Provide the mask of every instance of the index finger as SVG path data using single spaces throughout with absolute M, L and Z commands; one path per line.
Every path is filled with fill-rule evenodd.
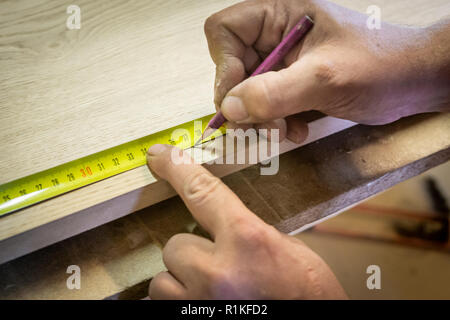
M 149 168 L 162 178 L 168 181 L 180 196 L 192 214 L 196 221 L 205 228 L 208 233 L 214 238 L 221 232 L 229 231 L 229 227 L 235 223 L 236 219 L 243 215 L 248 215 L 258 219 L 224 183 L 199 164 L 195 164 L 191 157 L 180 149 L 166 145 L 154 145 L 149 149 L 147 157 Z M 181 164 L 179 160 L 183 160 Z
M 247 73 L 251 73 L 260 63 L 264 53 L 268 54 L 280 41 L 287 23 L 286 15 L 280 14 L 278 6 L 262 1 L 246 1 L 232 6 L 217 13 L 208 18 L 205 23 L 205 32 L 211 57 L 216 64 L 215 105 L 219 107 L 224 97 L 229 90 L 246 78 Z

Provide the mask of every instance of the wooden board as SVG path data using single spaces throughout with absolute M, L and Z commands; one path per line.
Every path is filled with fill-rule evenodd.
M 62 195 L 50 201 L 46 201 L 7 216 L 3 217 L 0 224 L 0 263 L 20 256 L 95 227 L 159 202 L 175 195 L 174 191 L 167 182 L 156 180 L 147 168 L 143 166 L 83 188 L 76 191 Z M 353 122 L 329 117 L 324 117 L 310 123 L 310 133 L 307 140 L 300 144 L 284 141 L 279 147 L 279 153 L 273 155 L 281 154 L 318 140 L 322 138 L 355 125 Z M 247 163 L 239 165 L 213 165 L 210 169 L 217 175 L 221 177 L 252 165 Z M 197 161 L 205 163 L 218 158 L 204 149 L 201 154 L 197 153 L 192 155 L 202 159 Z M 224 149 L 223 153 L 225 156 L 230 153 Z M 82 202 L 78 201 L 77 197 L 83 198 Z M 247 149 L 253 146 L 247 145 Z M 74 198 L 73 193 L 78 195 Z
M 67 7 L 72 1 L 32 1 L 21 0 L 0 2 L 0 142 L 2 150 L 0 157 L 0 183 L 4 183 L 172 126 L 212 113 L 214 109 L 212 103 L 214 67 L 209 57 L 203 30 L 203 23 L 207 16 L 236 2 L 223 0 L 181 1 L 77 1 L 81 9 L 81 30 L 66 29 Z M 76 191 L 2 219 L 0 223 L 2 240 L 86 209 L 102 223 L 114 218 L 104 201 L 126 197 L 125 193 L 144 187 L 153 181 L 143 167 Z M 364 12 L 369 4 L 378 4 L 382 9 L 382 18 L 392 22 L 422 25 L 435 21 L 448 13 L 448 2 L 443 0 L 426 1 L 362 1 L 355 3 L 348 0 L 337 3 Z M 114 206 L 121 216 L 150 204 L 140 202 L 139 198 L 127 198 L 126 206 Z M 162 183 L 155 191 L 168 194 Z M 331 127 L 320 132 L 335 133 Z
M 308 145 L 281 155 L 279 174 L 271 176 L 260 176 L 258 164 L 229 175 L 222 179 L 242 200 L 248 207 L 265 221 L 285 232 L 295 232 L 332 216 L 338 212 L 389 187 L 450 159 L 450 131 L 449 124 L 450 115 L 421 115 L 401 120 L 387 126 L 356 126 Z M 102 299 L 111 295 L 113 299 L 142 298 L 147 294 L 148 280 L 165 269 L 161 259 L 162 248 L 171 236 L 181 232 L 197 232 L 193 218 L 178 196 L 164 201 L 22 257 L 0 265 L 0 299 Z M 68 275 L 65 271 L 72 263 L 81 267 L 82 281 L 81 290 L 67 290 L 66 283 Z M 15 236 L 0 243 L 0 253 L 11 251 L 17 243 Z M 40 239 L 58 229 L 59 220 L 37 236 L 29 236 L 33 240 Z M 90 222 L 97 212 L 92 211 L 86 218 Z M 76 223 L 68 223 L 66 229 L 77 228 Z
M 73 1 L 36 1 L 19 0 L 0 2 L 0 141 L 2 149 L 0 156 L 0 184 L 55 166 L 214 112 L 212 101 L 214 66 L 210 59 L 203 31 L 204 20 L 211 14 L 236 2 L 227 0 L 206 0 L 192 1 L 164 0 L 142 1 L 101 0 L 95 1 L 82 0 L 77 2 L 81 10 L 81 30 L 68 30 L 66 26 L 66 9 Z M 382 18 L 394 22 L 421 25 L 435 21 L 448 13 L 448 0 L 421 1 L 355 1 L 345 0 L 337 3 L 364 12 L 369 4 L 379 4 L 382 8 Z
M 112 147 L 214 112 L 213 93 L 214 66 L 210 58 L 203 30 L 203 22 L 209 15 L 234 1 L 169 1 L 163 0 L 141 1 L 104 0 L 96 1 L 76 1 L 81 10 L 81 30 L 69 30 L 66 26 L 66 9 L 74 1 L 36 1 L 21 0 L 0 2 L 0 140 L 2 147 L 0 158 L 0 184 Z

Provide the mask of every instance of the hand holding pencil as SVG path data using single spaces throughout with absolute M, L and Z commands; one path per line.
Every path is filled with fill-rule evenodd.
M 313 26 L 314 22 L 310 17 L 306 15 L 297 23 L 280 43 L 264 60 L 251 75 L 252 76 L 259 75 L 272 70 L 279 64 L 280 64 L 293 47 L 299 43 Z M 226 119 L 219 110 L 211 120 L 196 145 L 209 136 L 226 122 Z
M 363 123 L 376 124 L 386 123 L 414 113 L 450 110 L 449 66 L 450 20 L 425 28 L 412 28 L 381 23 L 381 29 L 369 29 L 366 24 L 367 16 L 323 0 L 248 0 L 217 13 L 207 20 L 205 27 L 210 53 L 216 65 L 215 102 L 217 110 L 229 121 L 229 126 L 252 126 L 269 129 L 280 128 L 280 139 L 287 138 L 299 143 L 307 136 L 307 126 L 295 116 L 306 110 L 318 110 L 330 115 Z M 237 196 L 221 181 L 204 168 L 192 161 L 176 165 L 171 160 L 172 146 L 154 145 L 148 151 L 148 165 L 157 175 L 171 184 L 186 204 L 195 219 L 211 236 L 211 240 L 190 234 L 177 234 L 170 239 L 164 248 L 163 257 L 168 271 L 159 273 L 150 283 L 149 296 L 154 299 L 346 299 L 346 294 L 331 270 L 322 259 L 299 240 L 282 234 L 252 213 Z M 249 77 L 305 14 L 314 19 L 314 26 L 303 40 L 295 44 L 274 71 Z M 182 154 L 190 159 L 188 154 L 178 150 Z
M 317 110 L 329 115 L 365 124 L 385 124 L 396 120 L 401 117 L 423 112 L 449 110 L 441 102 L 446 93 L 450 92 L 444 71 L 447 58 L 442 50 L 433 50 L 433 44 L 449 42 L 444 21 L 441 27 L 413 28 L 382 23 L 380 29 L 368 29 L 367 16 L 323 0 L 313 1 L 298 0 L 262 1 L 249 0 L 230 7 L 213 15 L 206 21 L 205 31 L 211 56 L 216 65 L 215 100 L 216 109 L 228 120 L 231 127 L 280 129 L 280 139 L 286 138 L 299 143 L 307 137 L 307 126 L 296 116 L 302 111 Z M 314 19 L 314 26 L 303 39 L 296 44 L 278 65 L 277 71 L 269 72 L 248 78 L 305 14 Z M 423 68 L 410 61 L 427 61 Z

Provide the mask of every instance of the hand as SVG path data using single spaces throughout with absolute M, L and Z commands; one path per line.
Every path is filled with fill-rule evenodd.
M 285 136 L 297 143 L 304 139 L 304 124 L 295 120 L 295 113 L 314 109 L 329 115 L 366 124 L 384 124 L 414 113 L 444 110 L 450 106 L 449 55 L 449 21 L 429 28 L 417 28 L 403 27 L 382 23 L 380 30 L 369 30 L 366 26 L 367 16 L 323 0 L 249 0 L 220 11 L 206 20 L 205 29 L 211 56 L 216 65 L 215 104 L 227 119 L 240 125 L 257 123 L 257 127 L 281 128 L 280 136 Z M 315 24 L 303 41 L 289 53 L 278 71 L 260 75 L 244 80 L 279 43 L 282 39 L 305 14 L 313 18 Z
M 339 299 L 346 298 L 344 291 L 331 271 L 322 259 L 297 239 L 282 234 L 264 222 L 247 208 L 229 188 L 202 166 L 193 163 L 192 159 L 181 150 L 165 145 L 153 145 L 148 152 L 148 165 L 155 174 L 171 184 L 183 200 L 195 219 L 211 236 L 213 241 L 191 234 L 177 234 L 169 240 L 163 250 L 163 260 L 169 271 L 160 273 L 150 282 L 149 295 L 151 299 Z M 171 160 L 172 151 L 186 159 L 187 164 L 174 164 Z

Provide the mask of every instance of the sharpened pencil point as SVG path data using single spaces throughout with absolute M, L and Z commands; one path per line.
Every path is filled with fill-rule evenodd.
M 208 126 L 202 134 L 202 135 L 198 141 L 196 142 L 194 146 L 195 146 L 199 145 L 202 141 L 212 135 L 217 129 L 214 129 Z
M 202 141 L 203 139 L 201 136 L 194 145 L 194 147 L 198 146 Z

